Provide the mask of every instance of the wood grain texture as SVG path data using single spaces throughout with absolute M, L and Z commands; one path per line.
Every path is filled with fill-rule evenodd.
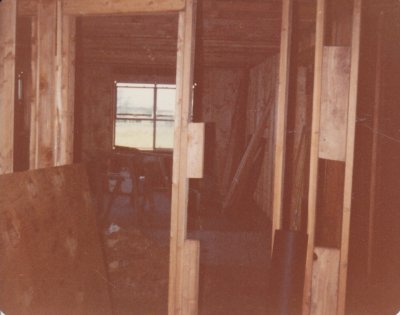
M 319 157 L 321 158 L 339 161 L 344 161 L 346 154 L 346 141 L 347 123 L 348 103 L 350 72 L 350 47 L 324 47 L 323 58 L 322 83 L 321 108 L 320 136 L 319 151 Z
M 76 34 L 76 21 L 75 17 L 67 16 L 63 15 L 61 6 L 59 5 L 58 16 L 57 20 L 58 24 L 57 41 L 57 50 L 56 87 L 56 107 L 57 105 L 56 118 L 55 138 L 56 148 L 55 165 L 60 165 L 71 164 L 73 160 L 74 121 L 75 80 L 75 56 Z
M 62 0 L 65 9 L 65 13 L 69 15 L 93 15 L 116 14 L 125 14 L 140 13 L 155 12 L 178 11 L 183 10 L 185 6 L 185 0 L 159 0 L 155 1 L 149 0 L 111 0 L 113 1 L 105 0 Z M 22 0 L 18 7 L 22 15 L 33 15 L 37 13 L 35 4 L 41 0 Z
M 312 274 L 313 264 L 313 259 L 315 236 L 316 207 L 318 184 L 318 159 L 319 149 L 320 117 L 320 108 L 322 80 L 323 49 L 324 45 L 325 18 L 326 0 L 318 0 L 317 4 L 316 29 L 315 47 L 313 97 L 311 136 L 310 161 L 309 179 L 307 229 L 308 237 L 307 252 L 305 272 L 302 315 L 310 315 L 311 303 Z
M 188 127 L 188 178 L 202 178 L 204 169 L 204 160 L 205 124 L 203 123 L 190 123 Z
M 195 39 L 196 25 L 196 16 L 197 0 L 188 0 L 185 11 L 180 13 L 179 20 L 177 64 L 176 91 L 177 102 L 175 112 L 174 145 L 172 185 L 171 210 L 170 246 L 168 315 L 183 315 L 183 291 L 184 287 L 183 283 L 184 273 L 184 245 L 187 234 L 187 217 L 188 195 L 189 182 L 187 170 L 188 164 L 188 129 L 191 106 L 193 99 L 193 88 Z
M 36 115 L 34 123 L 31 127 L 35 132 L 34 145 L 33 143 L 34 152 L 30 153 L 34 155 L 34 164 L 31 168 L 53 167 L 55 163 L 55 126 L 56 104 L 55 94 L 56 88 L 56 54 L 57 44 L 56 40 L 57 36 L 57 2 L 51 1 L 39 0 L 38 5 L 38 15 L 34 18 L 37 22 L 37 43 L 36 78 L 36 103 L 35 107 Z
M 278 99 L 275 114 L 275 125 L 274 172 L 273 199 L 272 232 L 272 243 L 273 245 L 275 231 L 282 228 L 282 221 L 283 215 L 282 208 L 283 198 L 285 153 L 286 137 L 287 111 L 289 88 L 290 56 L 291 48 L 292 19 L 293 3 L 292 0 L 283 0 L 281 34 L 280 59 L 279 74 Z
M 0 253 L 2 260 L 0 267 L 0 303 L 2 311 L 8 314 L 24 315 L 29 314 L 75 314 L 79 315 L 96 314 L 111 315 L 109 292 L 105 265 L 100 245 L 99 232 L 96 225 L 96 220 L 84 167 L 79 164 L 65 167 L 52 168 L 4 175 L 0 176 L 0 225 L 1 229 L 0 246 Z
M 311 315 L 336 315 L 337 307 L 338 277 L 339 263 L 340 251 L 336 249 L 321 247 L 316 247 L 314 251 L 317 257 L 313 265 L 312 288 Z
M 183 302 L 183 314 L 188 315 L 197 315 L 198 313 L 199 284 L 199 273 L 200 251 L 200 242 L 196 240 L 192 240 L 186 239 L 184 245 L 184 257 L 185 257 L 183 269 L 184 269 L 184 279 Z
M 17 4 L 17 0 L 4 0 L 0 5 L 0 174 L 13 172 L 13 157 L 14 135 L 14 115 L 15 65 L 16 43 L 16 32 Z
M 361 22 L 362 0 L 355 0 L 354 3 L 352 27 L 351 62 L 350 79 L 349 102 L 348 123 L 347 128 L 345 172 L 343 207 L 342 228 L 341 243 L 341 249 L 339 271 L 338 315 L 344 315 L 346 306 L 347 277 L 348 267 L 348 259 L 350 231 L 352 196 L 354 161 L 355 132 L 358 92 L 358 81 L 359 69 L 360 51 L 361 29 Z

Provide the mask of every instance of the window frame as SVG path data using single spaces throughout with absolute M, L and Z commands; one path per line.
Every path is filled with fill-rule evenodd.
M 157 122 L 161 122 L 165 121 L 170 122 L 174 122 L 175 118 L 175 111 L 172 119 L 163 118 L 157 119 L 157 91 L 160 89 L 171 89 L 176 91 L 176 84 L 168 83 L 163 83 L 153 82 L 154 83 L 145 82 L 114 81 L 114 93 L 113 116 L 113 129 L 112 146 L 113 150 L 123 149 L 125 150 L 134 149 L 143 151 L 156 152 L 173 152 L 173 144 L 171 148 L 157 148 L 156 143 L 157 133 L 156 135 L 157 127 Z M 153 97 L 152 118 L 136 117 L 118 118 L 117 109 L 118 87 L 139 88 L 147 88 L 153 90 Z M 152 148 L 145 148 L 126 146 L 116 145 L 116 124 L 118 120 L 131 121 L 151 121 L 153 125 Z

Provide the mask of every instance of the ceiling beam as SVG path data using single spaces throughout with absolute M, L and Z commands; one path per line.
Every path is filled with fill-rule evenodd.
M 63 0 L 63 10 L 66 15 L 99 15 L 122 14 L 149 13 L 179 11 L 183 10 L 185 6 L 185 0 L 112 0 L 114 1 L 106 0 Z M 35 15 L 37 11 L 37 5 L 39 0 L 20 0 L 18 6 L 19 14 L 24 15 Z

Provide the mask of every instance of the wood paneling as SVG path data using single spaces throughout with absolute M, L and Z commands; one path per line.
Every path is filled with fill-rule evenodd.
M 321 112 L 319 154 L 319 158 L 341 161 L 345 161 L 346 151 L 346 143 L 347 121 L 349 87 L 350 71 L 350 47 L 325 47 L 323 55 L 322 90 L 321 101 Z
M 0 223 L 1 227 L 0 250 L 2 261 L 0 268 L 0 304 L 3 312 L 7 314 L 75 314 L 79 315 L 96 314 L 111 315 L 111 308 L 105 264 L 100 246 L 99 232 L 96 225 L 95 211 L 90 194 L 85 169 L 80 165 L 71 166 L 16 173 L 0 176 Z
M 15 71 L 16 38 L 17 0 L 4 0 L 0 5 L 0 174 L 13 172 L 14 121 L 14 109 Z

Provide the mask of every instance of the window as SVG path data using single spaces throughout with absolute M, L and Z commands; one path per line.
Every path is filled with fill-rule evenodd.
M 174 122 L 175 102 L 175 85 L 157 84 L 146 84 L 116 83 L 116 104 L 114 132 L 114 146 L 129 147 L 149 150 L 162 149 L 173 149 Z

